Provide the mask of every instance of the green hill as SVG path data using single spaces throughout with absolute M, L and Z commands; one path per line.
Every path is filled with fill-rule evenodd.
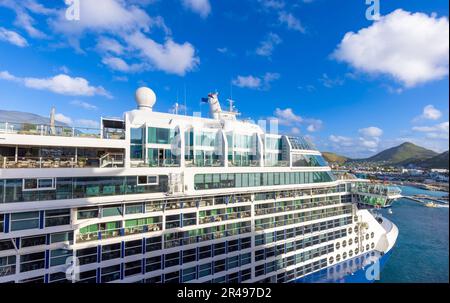
M 449 151 L 447 151 L 433 157 L 423 160 L 412 162 L 413 163 L 410 163 L 423 168 L 434 168 L 449 169 Z
M 353 159 L 331 152 L 322 152 L 323 157 L 330 163 L 339 165 L 348 164 L 350 165 L 360 163 L 382 165 L 404 166 L 413 165 L 425 168 L 448 168 L 448 151 L 444 153 L 440 154 L 428 149 L 421 147 L 409 142 L 405 142 L 398 146 L 387 149 L 371 157 L 363 159 Z
M 363 160 L 363 161 L 368 162 L 380 162 L 393 165 L 403 165 L 405 164 L 428 159 L 434 157 L 439 154 L 431 150 L 426 149 L 409 142 L 406 142 L 398 146 L 390 148 L 379 153 L 373 156 Z
M 322 154 L 326 161 L 330 163 L 333 163 L 341 165 L 345 163 L 350 160 L 350 159 L 344 156 L 339 155 L 331 152 L 322 152 Z

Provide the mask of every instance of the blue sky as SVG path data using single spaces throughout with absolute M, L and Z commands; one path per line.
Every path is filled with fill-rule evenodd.
M 59 120 L 79 126 L 97 127 L 100 116 L 121 116 L 123 112 L 135 108 L 134 91 L 138 86 L 147 85 L 155 91 L 158 99 L 155 110 L 169 112 L 178 98 L 183 105 L 186 88 L 187 113 L 200 112 L 206 117 L 209 108 L 199 100 L 209 92 L 217 90 L 224 106 L 231 93 L 242 118 L 260 119 L 279 118 L 281 132 L 309 136 L 321 150 L 334 151 L 351 157 L 364 157 L 407 140 L 438 151 L 447 150 L 449 137 L 448 34 L 448 0 L 380 0 L 380 19 L 367 20 L 365 0 L 223 0 L 80 0 L 80 20 L 68 20 L 66 16 L 67 6 L 63 0 L 33 1 L 0 0 L 0 109 L 27 111 L 47 116 L 52 106 L 56 106 Z

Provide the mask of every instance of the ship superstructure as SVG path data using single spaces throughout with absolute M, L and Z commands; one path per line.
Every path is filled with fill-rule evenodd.
M 358 205 L 387 205 L 400 194 L 397 189 L 360 180 L 335 175 L 315 147 L 305 138 L 273 134 L 250 122 L 237 120 L 237 112 L 222 110 L 216 93 L 208 94 L 211 118 L 193 117 L 152 111 L 157 98 L 151 89 L 141 87 L 136 93 L 138 108 L 125 113 L 122 119 L 101 118 L 101 129 L 85 129 L 56 125 L 53 118 L 48 126 L 10 121 L 0 122 L 0 282 L 36 282 L 149 283 L 214 282 L 243 283 L 252 282 L 339 281 L 361 269 L 368 259 L 381 259 L 390 252 L 399 231 L 391 222 L 375 217 L 366 209 L 359 209 Z

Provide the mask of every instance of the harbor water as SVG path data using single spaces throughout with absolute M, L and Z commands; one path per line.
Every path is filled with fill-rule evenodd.
M 392 204 L 392 214 L 385 209 L 380 212 L 387 218 L 395 223 L 399 229 L 399 234 L 396 245 L 389 260 L 382 271 L 380 282 L 387 283 L 449 283 L 449 208 L 432 208 L 426 207 L 422 204 L 405 199 L 399 199 Z M 420 194 L 439 197 L 448 193 L 429 191 L 407 186 L 402 186 L 402 195 L 413 195 Z

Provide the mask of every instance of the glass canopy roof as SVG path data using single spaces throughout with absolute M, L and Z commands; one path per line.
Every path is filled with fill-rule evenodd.
M 293 150 L 317 150 L 313 143 L 306 139 L 302 137 L 293 137 L 289 136 L 288 138 L 291 144 Z

